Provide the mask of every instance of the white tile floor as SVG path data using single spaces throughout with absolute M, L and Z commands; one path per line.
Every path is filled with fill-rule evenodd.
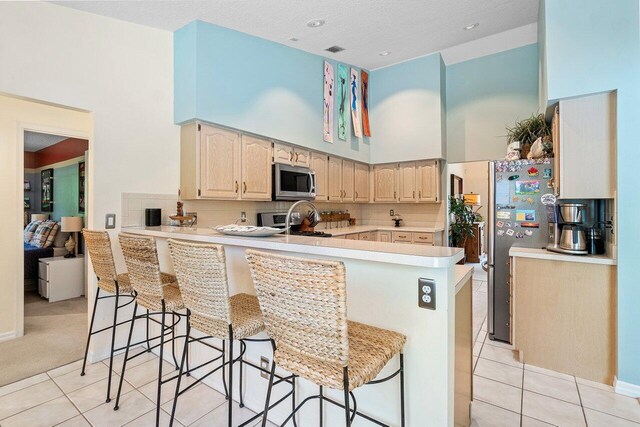
M 155 377 L 157 373 L 157 358 L 150 353 L 132 360 L 128 368 L 119 410 L 113 411 L 114 401 L 105 404 L 108 361 L 88 365 L 85 376 L 80 376 L 81 361 L 70 364 L 0 388 L 0 427 L 25 427 L 62 426 L 66 427 L 95 426 L 129 426 L 142 427 L 155 425 Z M 200 384 L 181 397 L 176 416 L 175 426 L 227 426 L 227 406 L 224 396 L 206 385 Z M 163 388 L 163 401 L 160 424 L 164 426 L 168 425 L 175 385 L 173 381 Z M 252 417 L 254 413 L 235 404 L 234 419 L 237 424 Z M 115 399 L 119 377 L 114 374 L 112 395 Z M 115 371 L 119 373 L 122 360 L 122 356 L 115 358 Z M 172 365 L 166 364 L 167 372 L 174 373 Z M 198 395 L 197 399 L 189 399 L 188 394 Z
M 489 340 L 486 335 L 486 323 L 484 323 L 474 347 L 474 400 L 472 412 L 472 427 L 481 427 L 520 426 L 524 427 L 565 426 L 614 427 L 640 427 L 640 400 L 614 394 L 612 387 L 592 382 L 518 362 L 513 356 L 513 352 L 506 346 Z

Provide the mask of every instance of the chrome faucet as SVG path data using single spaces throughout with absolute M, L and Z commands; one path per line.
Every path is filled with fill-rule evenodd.
M 286 234 L 290 234 L 290 223 L 292 212 L 299 206 L 305 204 L 309 206 L 311 210 L 313 216 L 313 220 L 309 227 L 313 227 L 319 223 L 321 219 L 318 211 L 314 204 L 309 201 L 305 200 L 301 200 L 294 203 L 289 209 L 286 216 L 285 221 L 285 226 Z

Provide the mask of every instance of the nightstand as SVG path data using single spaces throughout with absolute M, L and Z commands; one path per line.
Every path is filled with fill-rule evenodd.
M 43 258 L 39 260 L 39 272 L 38 291 L 41 296 L 49 299 L 49 303 L 78 297 L 84 295 L 84 255 L 79 255 L 74 258 L 55 257 Z

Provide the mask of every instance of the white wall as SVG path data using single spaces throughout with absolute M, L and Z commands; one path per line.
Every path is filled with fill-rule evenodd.
M 90 111 L 93 115 L 93 143 L 88 162 L 88 187 L 89 227 L 104 228 L 104 214 L 121 212 L 121 192 L 157 193 L 177 193 L 179 178 L 179 128 L 172 124 L 173 74 L 172 33 L 115 20 L 43 2 L 0 2 L 0 55 L 2 66 L 0 74 L 0 92 L 7 93 Z M 0 271 L 3 277 L 14 277 L 14 269 L 23 267 L 2 265 L 9 271 Z M 0 169 L 13 159 L 1 156 Z M 0 301 L 0 312 L 4 311 L 5 298 Z

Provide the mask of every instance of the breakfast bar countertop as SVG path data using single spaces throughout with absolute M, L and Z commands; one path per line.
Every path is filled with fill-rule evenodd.
M 166 226 L 156 227 L 123 227 L 121 231 L 157 237 L 184 239 L 228 245 L 315 255 L 364 260 L 368 261 L 424 267 L 445 268 L 455 265 L 463 256 L 463 249 L 425 245 L 414 245 L 410 244 L 400 245 L 387 242 L 367 241 L 286 235 L 278 235 L 270 237 L 245 237 L 225 235 L 209 228 L 197 228 Z

